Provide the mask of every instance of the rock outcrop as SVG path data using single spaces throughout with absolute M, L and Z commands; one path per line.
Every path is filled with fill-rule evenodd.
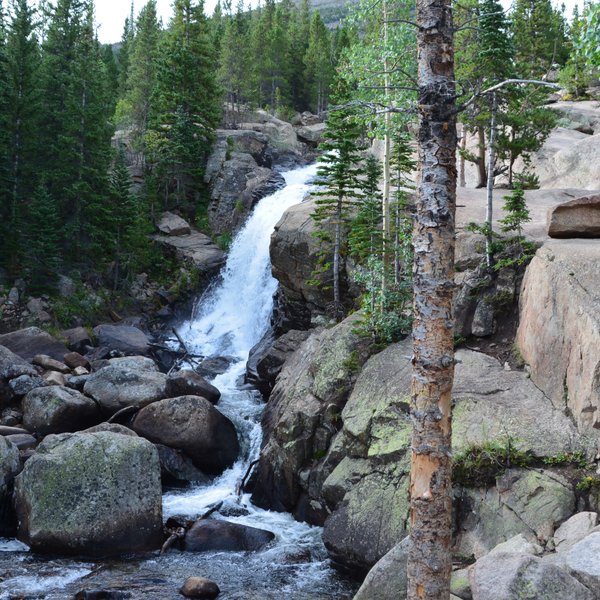
M 160 467 L 157 453 L 152 444 L 140 438 L 105 432 L 55 435 L 47 437 L 16 479 L 15 492 L 15 504 L 19 520 L 18 537 L 37 552 L 94 556 L 110 556 L 128 552 L 154 549 L 160 546 L 162 538 Z
M 596 238 L 600 237 L 600 194 L 593 194 L 595 195 L 584 196 L 558 206 L 549 212 L 548 217 L 548 235 L 552 238 Z
M 597 439 L 600 422 L 600 322 L 598 308 L 600 301 L 600 243 L 582 240 L 557 240 L 549 242 L 539 250 L 527 269 L 523 283 L 520 301 L 520 320 L 516 342 L 525 362 L 530 365 L 532 380 L 552 401 L 556 409 L 569 411 L 580 430 Z

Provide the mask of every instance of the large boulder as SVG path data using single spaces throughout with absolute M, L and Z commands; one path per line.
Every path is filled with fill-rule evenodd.
M 9 440 L 0 435 L 0 536 L 10 535 L 14 533 L 15 523 L 14 514 L 12 506 L 12 491 L 13 481 L 18 472 L 20 467 L 19 452 L 18 448 Z
M 387 600 L 396 599 L 401 600 L 406 598 L 407 588 L 407 566 L 410 538 L 406 537 L 379 560 L 369 572 L 355 596 L 353 600 Z
M 119 362 L 110 364 L 89 376 L 86 380 L 84 386 L 84 392 L 98 402 L 104 415 L 109 416 L 126 407 L 140 408 L 167 396 L 167 375 L 150 369 L 142 369 Z
M 453 391 L 453 449 L 456 456 L 470 448 L 489 444 L 503 447 L 510 443 L 513 449 L 529 452 L 538 457 L 550 457 L 584 449 L 584 440 L 578 441 L 577 431 L 572 421 L 560 410 L 555 408 L 547 396 L 535 386 L 526 373 L 521 371 L 506 371 L 496 358 L 478 352 L 460 349 L 456 354 L 457 361 Z
M 149 347 L 149 340 L 145 333 L 135 327 L 124 325 L 113 325 L 103 324 L 94 328 L 94 332 L 98 338 L 98 344 L 116 351 L 131 355 L 144 355 L 148 353 Z
M 21 391 L 27 387 L 26 382 L 33 381 L 39 381 L 38 374 L 34 367 L 25 360 L 4 346 L 0 345 L 0 407 L 9 403 L 15 396 L 20 395 L 15 389 Z
M 27 361 L 31 361 L 33 357 L 39 354 L 47 355 L 56 360 L 61 361 L 68 350 L 64 344 L 42 330 L 36 327 L 30 327 L 28 328 L 0 335 L 0 346 L 4 346 Z
M 169 397 L 188 396 L 201 396 L 214 404 L 218 402 L 221 396 L 220 391 L 203 377 L 190 369 L 183 369 L 170 375 L 167 381 L 167 393 Z
M 545 244 L 536 254 L 525 273 L 520 300 L 520 318 L 516 342 L 524 361 L 530 365 L 532 381 L 549 397 L 557 409 L 571 414 L 580 431 L 585 431 L 587 436 L 597 440 L 600 423 L 600 314 L 597 308 L 600 303 L 600 242 L 585 240 L 554 240 Z
M 600 597 L 600 532 L 594 532 L 589 535 L 574 545 L 566 554 L 566 565 L 574 576 L 592 590 L 596 591 L 596 597 Z
M 29 392 L 23 400 L 23 424 L 30 431 L 44 436 L 53 433 L 59 433 L 79 431 L 103 421 L 97 402 L 75 390 L 61 386 L 37 387 Z
M 200 519 L 188 530 L 181 544 L 181 549 L 192 552 L 221 551 L 258 551 L 262 549 L 276 537 L 272 532 L 236 523 L 215 519 Z
M 497 478 L 495 486 L 488 488 L 456 488 L 454 508 L 456 524 L 454 551 L 466 556 L 473 555 L 478 558 L 486 554 L 497 545 L 518 534 L 522 534 L 528 539 L 544 544 L 550 540 L 556 527 L 571 516 L 576 511 L 576 499 L 572 484 L 560 474 L 546 470 L 508 469 L 505 474 Z
M 226 254 L 219 247 L 215 245 L 210 237 L 200 232 L 194 230 L 188 235 L 173 236 L 163 235 L 159 235 L 153 236 L 153 240 L 171 252 L 180 260 L 189 262 L 204 276 L 213 274 L 221 268 L 225 262 L 226 258 Z
M 559 205 L 548 212 L 548 235 L 552 238 L 596 238 L 600 237 L 600 194 L 591 194 L 593 195 L 584 196 Z
M 318 314 L 324 313 L 332 301 L 331 291 L 308 283 L 314 280 L 320 253 L 319 241 L 315 236 L 316 226 L 311 216 L 315 209 L 315 198 L 310 198 L 287 209 L 278 223 L 271 238 L 270 252 L 273 276 L 280 282 L 279 307 L 282 313 L 279 318 L 289 322 L 282 328 L 287 329 L 308 329 L 311 313 Z M 342 266 L 341 273 L 342 297 L 348 296 L 348 285 L 344 266 Z
M 239 454 L 239 444 L 234 424 L 223 415 L 206 399 L 198 396 L 184 396 L 158 401 L 142 409 L 135 418 L 132 427 L 137 433 L 157 443 L 181 450 L 187 454 L 198 468 L 207 473 L 218 474 L 233 464 Z
M 15 485 L 15 504 L 19 520 L 18 537 L 37 552 L 94 556 L 108 556 L 129 552 L 154 549 L 160 546 L 162 539 L 162 506 L 159 462 L 156 448 L 144 439 L 107 432 L 54 435 L 47 437 L 40 445 L 36 453 L 28 460 Z
M 537 600 L 546 598 L 556 600 L 595 600 L 595 595 L 565 570 L 555 565 L 545 563 L 539 558 L 529 555 L 509 553 L 493 553 L 478 560 L 470 571 L 471 588 L 474 600 Z
M 157 229 L 163 234 L 169 236 L 180 236 L 189 235 L 191 232 L 190 224 L 177 214 L 168 211 L 164 211 L 160 216 L 156 224 Z
M 263 415 L 263 444 L 259 465 L 259 472 L 253 497 L 254 502 L 260 506 L 293 512 L 300 509 L 300 500 L 306 494 L 308 483 L 304 477 L 327 452 L 331 441 L 339 426 L 339 412 L 344 405 L 351 390 L 356 373 L 362 358 L 358 350 L 360 339 L 354 330 L 360 317 L 357 313 L 331 329 L 317 331 L 310 336 L 286 363 L 279 377 Z M 320 520 L 314 515 L 296 513 L 299 517 Z

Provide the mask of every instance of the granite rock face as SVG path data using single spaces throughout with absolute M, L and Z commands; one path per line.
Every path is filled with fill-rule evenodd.
M 560 205 L 551 210 L 548 215 L 548 235 L 552 238 L 600 238 L 600 194 L 593 194 L 595 195 L 584 196 Z

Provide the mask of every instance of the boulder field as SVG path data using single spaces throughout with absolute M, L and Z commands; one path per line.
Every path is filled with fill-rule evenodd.
M 99 557 L 160 548 L 165 538 L 162 521 L 162 483 L 206 482 L 233 464 L 240 450 L 234 424 L 215 407 L 221 392 L 195 372 L 185 368 L 166 375 L 149 356 L 114 356 L 139 349 L 134 342 L 149 348 L 145 333 L 130 326 L 118 327 L 108 325 L 98 329 L 98 337 L 104 345 L 98 348 L 87 347 L 87 356 L 77 353 L 79 335 L 72 342 L 64 336 L 71 348 L 34 327 L 2 336 L 6 346 L 0 344 L 0 535 L 16 535 L 37 552 Z M 233 537 L 252 536 L 240 525 Z M 40 354 L 45 349 L 53 355 Z

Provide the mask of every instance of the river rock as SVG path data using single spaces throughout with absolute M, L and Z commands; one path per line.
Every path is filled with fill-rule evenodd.
M 160 232 L 168 236 L 176 236 L 189 235 L 191 232 L 190 224 L 177 214 L 168 211 L 164 211 L 160 216 L 156 226 Z
M 64 344 L 42 330 L 36 327 L 28 328 L 0 335 L 0 345 L 4 346 L 27 361 L 31 361 L 35 355 L 41 354 L 47 355 L 56 360 L 61 361 L 68 350 Z
M 205 484 L 210 482 L 210 478 L 201 471 L 195 466 L 190 458 L 181 451 L 159 444 L 155 444 L 158 452 L 161 468 L 161 476 L 164 483 L 174 485 L 180 485 L 183 483 L 188 483 Z
M 32 390 L 41 387 L 48 385 L 46 381 L 43 378 L 36 375 L 22 375 L 9 381 L 9 385 L 15 396 L 22 397 Z
M 470 576 L 473 600 L 502 600 L 529 599 L 534 600 L 546 598 L 550 599 L 573 600 L 594 600 L 594 594 L 566 571 L 555 565 L 543 563 L 541 559 L 530 555 L 502 553 L 488 555 L 478 560 L 471 569 Z
M 598 523 L 598 512 L 581 512 L 574 515 L 562 524 L 555 532 L 553 540 L 555 551 L 559 553 L 564 552 L 568 550 L 577 543 L 583 539 L 595 528 Z
M 220 594 L 220 589 L 216 583 L 208 579 L 201 577 L 189 577 L 184 583 L 180 591 L 183 596 L 191 598 L 196 598 L 206 600 L 212 600 Z
M 21 394 L 15 391 L 15 387 L 21 391 L 27 387 L 26 382 L 40 379 L 37 372 L 30 364 L 7 348 L 0 345 L 0 407 L 4 406 L 10 402 L 14 397 Z
M 232 422 L 218 411 L 207 399 L 197 396 L 183 396 L 159 401 L 142 409 L 135 418 L 132 427 L 139 434 L 157 443 L 181 450 L 187 454 L 198 468 L 207 473 L 218 474 L 233 464 L 239 454 L 239 445 L 235 428 Z
M 407 588 L 407 564 L 410 542 L 410 538 L 406 537 L 379 560 L 369 572 L 355 596 L 353 600 L 381 600 L 402 599 L 406 598 Z
M 85 396 L 76 390 L 60 386 L 50 386 L 35 389 L 28 393 L 23 400 L 23 424 L 28 430 L 43 436 L 53 433 L 61 433 L 81 430 L 98 423 L 102 418 L 97 404 L 90 398 Z
M 600 299 L 600 242 L 581 240 L 553 240 L 546 243 L 537 253 L 528 267 L 523 281 L 520 302 L 520 318 L 516 341 L 524 361 L 530 365 L 532 381 L 550 398 L 556 408 L 571 414 L 580 431 L 597 441 L 600 424 L 600 314 L 597 309 Z
M 105 422 L 93 426 L 86 429 L 81 432 L 84 433 L 89 433 L 108 432 L 135 437 L 138 437 L 136 433 L 129 428 L 122 425 L 115 423 L 111 423 Z
M 461 488 L 456 490 L 454 507 L 457 524 L 455 534 L 454 551 L 466 556 L 473 555 L 477 558 L 486 554 L 497 545 L 520 533 L 530 540 L 535 540 L 545 545 L 551 538 L 556 527 L 570 517 L 575 511 L 576 501 L 572 486 L 567 479 L 555 472 L 540 470 L 508 469 L 505 474 L 498 478 L 495 486 L 487 489 L 479 488 Z
M 14 513 L 12 507 L 12 488 L 13 480 L 20 468 L 19 451 L 15 445 L 4 437 L 0 436 L 0 537 L 14 533 L 15 524 Z
M 182 550 L 195 552 L 218 551 L 260 551 L 276 537 L 271 531 L 260 529 L 218 519 L 198 519 L 187 532 L 182 544 Z
M 596 238 L 600 237 L 600 193 L 587 196 L 581 197 L 557 206 L 548 213 L 548 235 L 553 238 Z
M 149 340 L 145 333 L 138 328 L 124 325 L 113 325 L 103 324 L 94 328 L 94 332 L 98 338 L 99 345 L 107 347 L 111 350 L 115 350 L 130 355 L 146 355 L 149 349 Z
M 60 361 L 53 359 L 47 355 L 39 354 L 32 358 L 32 363 L 46 370 L 56 371 L 63 374 L 70 373 L 70 369 L 67 365 Z
M 301 142 L 307 143 L 315 147 L 321 142 L 325 131 L 325 123 L 317 123 L 312 125 L 308 125 L 301 127 L 296 130 L 296 135 Z
M 84 368 L 89 372 L 91 366 L 89 360 L 77 352 L 68 352 L 64 357 L 64 363 L 71 369 L 75 371 L 77 369 Z
M 28 433 L 20 433 L 18 434 L 12 434 L 5 436 L 7 441 L 9 441 L 21 451 L 37 447 L 38 440 L 34 437 Z
M 190 369 L 183 369 L 170 375 L 167 381 L 167 393 L 169 397 L 188 396 L 202 396 L 214 404 L 218 402 L 221 396 L 219 390 L 194 371 Z
M 57 371 L 46 371 L 43 376 L 43 378 L 47 385 L 52 386 L 66 386 L 66 379 L 65 375 Z
M 36 552 L 96 556 L 113 556 L 121 553 L 155 549 L 162 544 L 162 506 L 159 463 L 156 449 L 146 440 L 114 433 L 100 432 L 55 435 L 47 437 L 39 446 L 37 452 L 28 460 L 15 485 L 15 504 L 19 519 L 18 537 Z
M 167 396 L 167 375 L 148 369 L 131 368 L 127 363 L 117 363 L 111 364 L 88 376 L 84 386 L 84 392 L 96 400 L 105 416 L 111 416 L 122 408 L 129 407 L 140 408 Z

